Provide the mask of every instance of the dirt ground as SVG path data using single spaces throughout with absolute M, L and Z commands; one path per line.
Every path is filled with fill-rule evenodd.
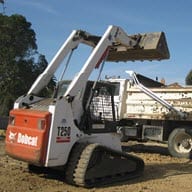
M 86 189 L 84 188 L 71 186 L 65 183 L 62 177 L 55 174 L 56 173 L 42 174 L 35 174 L 28 171 L 27 164 L 23 162 L 18 161 L 11 158 L 6 155 L 4 149 L 4 140 L 0 137 L 0 192 L 68 192 L 113 192 L 122 192 L 126 191 L 137 192 L 192 192 L 192 161 L 186 159 L 182 159 L 174 158 L 169 155 L 167 150 L 166 145 L 153 143 L 149 143 L 143 144 L 134 142 L 130 143 L 122 143 L 123 149 L 125 151 L 138 156 L 142 158 L 145 162 L 145 169 L 142 177 L 131 180 L 121 183 L 117 183 L 111 186 L 107 186 L 100 188 L 96 188 Z

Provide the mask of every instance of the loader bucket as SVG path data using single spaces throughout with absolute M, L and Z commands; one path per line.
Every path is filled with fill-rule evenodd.
M 129 36 L 133 39 L 137 39 L 138 43 L 136 47 L 126 47 L 120 44 L 115 45 L 110 49 L 107 61 L 130 61 L 141 60 L 139 61 L 147 60 L 151 60 L 149 61 L 156 60 L 169 59 L 170 56 L 164 32 L 155 32 L 153 33 L 148 33 L 135 35 Z

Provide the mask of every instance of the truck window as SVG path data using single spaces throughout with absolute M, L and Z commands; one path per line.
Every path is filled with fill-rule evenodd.
M 120 87 L 120 83 L 118 82 L 114 82 L 112 83 L 115 87 L 115 89 L 114 96 L 118 96 L 119 95 Z

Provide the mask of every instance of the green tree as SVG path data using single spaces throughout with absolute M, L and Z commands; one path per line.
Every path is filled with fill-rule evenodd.
M 192 70 L 190 70 L 185 79 L 186 86 L 187 85 L 192 85 Z
M 8 115 L 9 110 L 13 107 L 13 104 L 16 98 L 26 93 L 39 74 L 44 70 L 47 65 L 47 62 L 44 56 L 38 53 L 37 48 L 36 39 L 36 35 L 34 31 L 31 27 L 31 23 L 27 21 L 24 16 L 15 14 L 15 15 L 8 16 L 0 14 L 0 115 Z M 52 79 L 52 86 L 54 85 L 54 81 Z

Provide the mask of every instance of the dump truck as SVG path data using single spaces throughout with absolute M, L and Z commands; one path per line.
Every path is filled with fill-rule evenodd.
M 116 90 L 114 98 L 115 102 L 116 114 L 118 121 L 117 129 L 121 136 L 121 141 L 135 140 L 143 142 L 146 141 L 151 141 L 167 143 L 169 152 L 173 157 L 191 158 L 192 148 L 192 86 L 182 86 L 176 83 L 171 85 L 166 85 L 162 82 L 158 82 L 140 74 L 138 74 L 132 71 L 127 71 L 129 78 L 125 79 L 115 78 L 108 78 L 107 80 L 116 86 Z
M 47 67 L 34 83 L 26 94 L 18 98 L 14 104 L 14 109 L 10 111 L 10 116 L 6 134 L 5 150 L 8 155 L 14 158 L 28 162 L 30 170 L 44 168 L 63 168 L 66 182 L 73 185 L 85 187 L 90 187 L 108 184 L 133 178 L 141 175 L 144 169 L 144 164 L 143 160 L 135 156 L 123 152 L 121 146 L 120 138 L 116 131 L 116 123 L 114 105 L 114 86 L 105 82 L 99 82 L 100 77 L 105 61 L 115 62 L 120 61 L 151 60 L 169 59 L 169 52 L 164 32 L 128 35 L 121 27 L 110 25 L 102 36 L 93 35 L 87 32 L 80 30 L 74 30 L 69 36 Z M 52 97 L 46 98 L 39 95 L 41 91 L 49 82 L 58 68 L 61 70 L 61 65 L 63 71 Z M 72 61 L 73 55 L 81 48 L 80 44 L 91 48 L 90 54 L 85 62 L 79 70 Z M 107 109 L 110 117 L 105 116 L 102 112 L 98 115 L 95 113 L 97 97 L 106 98 L 109 102 L 102 106 L 103 110 Z M 67 74 L 69 65 L 78 70 L 75 76 L 71 80 L 65 79 Z M 95 80 L 90 81 L 89 77 L 96 69 L 98 72 L 98 76 Z

